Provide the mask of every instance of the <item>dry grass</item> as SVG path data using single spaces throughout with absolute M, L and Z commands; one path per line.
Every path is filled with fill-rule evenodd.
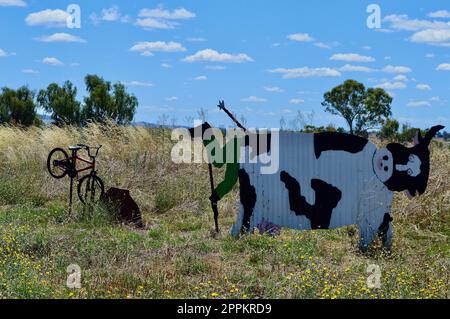
M 428 190 L 424 195 L 409 202 L 403 194 L 396 194 L 394 205 L 394 244 L 391 254 L 377 249 L 363 256 L 357 249 L 358 236 L 354 227 L 328 231 L 283 231 L 279 237 L 252 235 L 237 240 L 230 237 L 226 232 L 233 222 L 237 207 L 237 189 L 220 203 L 222 234 L 217 238 L 211 237 L 212 221 L 208 200 L 209 186 L 207 168 L 202 165 L 176 165 L 170 161 L 171 141 L 169 131 L 139 127 L 101 126 L 92 124 L 83 129 L 54 127 L 22 129 L 0 126 L 0 272 L 0 297 L 125 298 L 209 298 L 213 297 L 238 298 L 264 297 L 285 298 L 449 298 L 450 181 L 450 149 L 435 143 L 431 148 L 432 167 Z M 50 177 L 45 168 L 47 155 L 52 148 L 78 143 L 103 145 L 98 158 L 99 172 L 107 187 L 115 186 L 129 189 L 141 208 L 146 230 L 135 230 L 127 226 L 114 224 L 104 211 L 98 210 L 88 216 L 78 205 L 71 216 L 66 209 L 68 179 L 56 180 Z M 82 289 L 72 290 L 66 287 L 66 266 L 77 263 L 82 268 Z M 380 265 L 382 273 L 380 289 L 368 289 L 366 267 L 373 263 Z

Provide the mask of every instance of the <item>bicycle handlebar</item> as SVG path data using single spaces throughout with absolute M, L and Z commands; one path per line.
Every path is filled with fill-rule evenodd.
M 88 153 L 88 156 L 91 157 L 95 157 L 98 155 L 99 149 L 103 146 L 101 145 L 100 145 L 96 147 L 91 147 L 84 144 L 77 144 L 77 145 L 86 149 Z M 96 149 L 95 155 L 91 155 L 91 149 Z

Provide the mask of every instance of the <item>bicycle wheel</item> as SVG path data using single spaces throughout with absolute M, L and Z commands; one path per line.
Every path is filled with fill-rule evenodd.
M 89 174 L 85 176 L 80 179 L 77 188 L 78 197 L 83 204 L 93 204 L 98 202 L 104 193 L 104 185 L 102 180 L 98 176 Z
M 57 179 L 63 178 L 68 172 L 67 165 L 69 161 L 69 159 L 68 155 L 63 149 L 59 148 L 54 148 L 50 153 L 47 160 L 47 168 L 51 176 Z

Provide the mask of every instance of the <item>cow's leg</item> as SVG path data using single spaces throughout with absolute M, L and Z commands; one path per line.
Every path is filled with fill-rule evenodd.
M 375 220 L 370 221 L 367 219 L 361 224 L 359 225 L 360 235 L 360 248 L 363 252 L 367 251 L 370 244 L 375 240 L 377 236 L 381 239 L 382 243 L 385 248 L 390 248 L 392 244 L 392 226 L 390 225 L 392 218 L 389 213 L 381 213 L 379 214 L 375 215 L 379 217 Z
M 373 241 L 374 240 L 376 235 L 377 235 L 377 229 L 373 227 L 369 224 L 367 223 L 363 223 L 365 224 L 359 225 L 360 236 L 360 240 L 359 247 L 362 252 L 366 252 L 367 251 L 369 246 Z
M 243 210 L 242 214 L 239 214 L 238 219 L 232 230 L 232 235 L 236 236 L 240 233 L 244 233 L 251 230 L 251 217 L 252 217 L 257 198 L 255 187 L 251 185 L 250 178 L 248 174 L 244 169 L 240 169 L 238 172 L 240 187 L 240 200 Z
M 389 249 L 391 247 L 392 243 L 392 225 L 390 224 L 393 220 L 389 213 L 385 213 L 383 217 L 383 220 L 378 229 L 378 235 L 380 238 L 382 242 L 384 247 Z

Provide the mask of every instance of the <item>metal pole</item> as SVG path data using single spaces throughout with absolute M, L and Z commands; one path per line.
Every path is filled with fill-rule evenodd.
M 211 201 L 211 205 L 213 212 L 215 227 L 216 234 L 217 233 L 219 233 L 218 217 L 218 213 L 217 202 L 214 202 L 212 199 Z M 215 193 L 214 192 L 214 187 L 213 172 L 212 165 L 210 162 L 208 165 L 210 181 L 211 190 L 211 194 Z
M 70 180 L 70 184 L 69 197 L 69 214 L 73 213 L 72 212 L 72 205 L 73 189 L 73 179 L 71 176 Z

